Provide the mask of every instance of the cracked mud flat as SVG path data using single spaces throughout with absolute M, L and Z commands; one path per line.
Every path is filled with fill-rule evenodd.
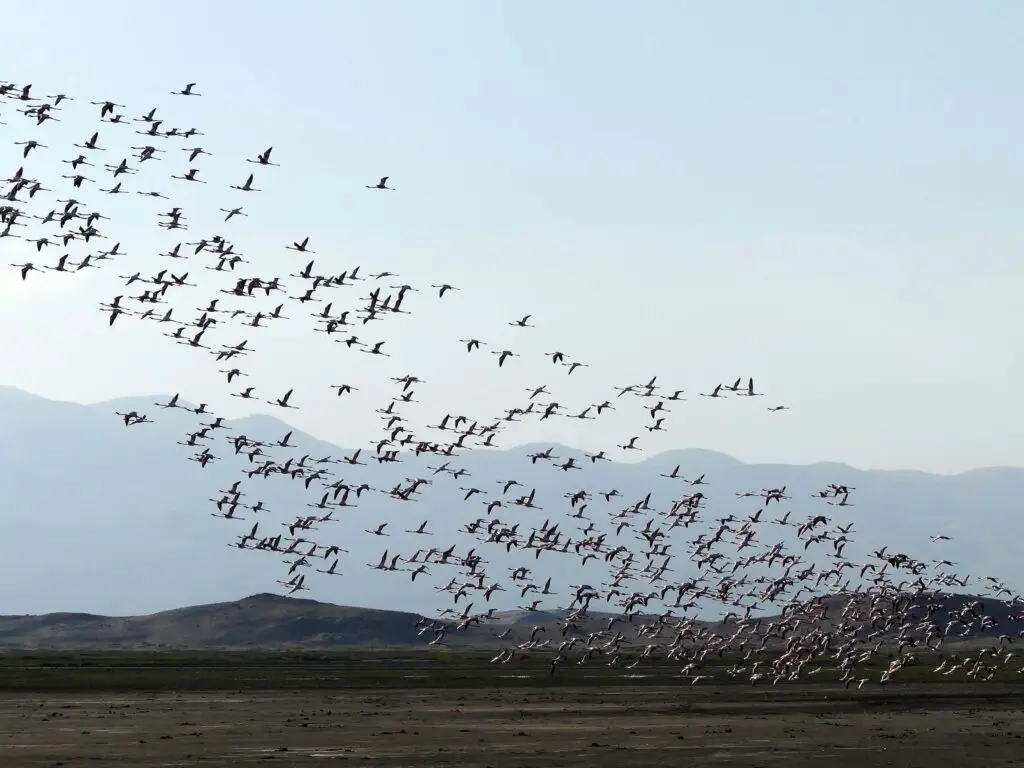
M 1024 711 L 983 691 L 943 698 L 911 698 L 903 688 L 882 701 L 876 688 L 871 699 L 841 690 L 692 689 L 653 688 L 502 690 L 353 691 L 252 694 L 22 695 L 0 695 L 0 765 L 5 767 L 102 765 L 133 766 L 255 765 L 288 766 L 483 766 L 640 768 L 666 765 L 810 768 L 816 766 L 921 768 L 1020 765 L 1024 757 Z

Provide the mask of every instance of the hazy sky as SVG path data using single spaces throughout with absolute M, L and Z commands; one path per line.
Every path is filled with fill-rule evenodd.
M 0 320 L 6 329 L 3 382 L 49 397 L 85 401 L 174 390 L 229 415 L 252 410 L 231 396 L 211 356 L 163 340 L 158 325 L 129 320 L 108 328 L 96 304 L 124 292 L 116 276 L 169 268 L 201 286 L 174 292 L 175 313 L 187 319 L 230 281 L 201 268 L 212 260 L 171 262 L 156 255 L 175 243 L 221 231 L 250 259 L 246 274 L 281 277 L 294 296 L 306 258 L 283 247 L 308 235 L 322 272 L 389 270 L 423 290 L 406 301 L 413 313 L 356 329 L 361 338 L 386 341 L 394 357 L 375 360 L 311 332 L 310 310 L 284 298 L 287 321 L 266 329 L 220 328 L 216 339 L 258 349 L 241 367 L 267 399 L 293 386 L 300 410 L 278 415 L 327 441 L 357 447 L 375 436 L 386 377 L 416 373 L 423 424 L 453 410 L 492 419 L 542 383 L 574 411 L 615 394 L 612 388 L 657 376 L 666 389 L 685 389 L 689 401 L 672 404 L 664 432 L 646 433 L 637 401 L 605 421 L 533 423 L 498 441 L 556 440 L 587 448 L 610 447 L 638 434 L 646 453 L 688 445 L 721 450 L 747 461 L 843 461 L 862 467 L 910 467 L 946 472 L 993 464 L 1022 464 L 1020 292 L 1024 286 L 1020 82 L 1024 7 L 1005 3 L 907 2 L 814 3 L 576 2 L 179 2 L 157 6 L 97 0 L 85 5 L 39 0 L 21 5 L 5 42 L 3 79 L 75 97 L 54 123 L 38 127 L 0 101 L 0 160 L 5 177 L 23 163 L 13 141 L 35 138 L 47 145 L 24 161 L 25 173 L 111 217 L 97 225 L 128 254 L 81 275 L 31 274 L 23 284 L 9 262 L 53 263 L 63 250 L 1 239 Z M 199 128 L 205 136 L 157 144 L 170 149 L 125 187 L 163 191 L 171 201 L 98 194 L 112 179 L 102 168 L 85 169 L 97 183 L 75 192 L 63 178 L 79 144 L 99 128 L 104 162 L 117 163 L 131 144 L 152 143 L 127 126 L 102 125 L 91 102 L 110 99 L 131 119 L 155 107 L 170 125 Z M 766 397 L 715 402 L 696 395 L 739 376 L 752 376 Z M 488 351 L 467 355 L 457 341 L 469 335 L 521 354 L 500 371 Z M 166 178 L 189 167 L 181 148 L 198 144 L 215 153 L 196 162 L 206 186 Z M 165 233 L 155 227 L 157 212 L 183 206 L 190 231 Z M 557 350 L 591 365 L 569 377 L 542 355 Z M 366 283 L 326 295 L 347 306 L 366 294 Z M 243 162 L 272 144 L 278 169 Z M 326 385 L 344 381 L 362 389 L 350 398 L 335 398 Z M 218 209 L 242 204 L 250 216 L 224 223 Z M 260 194 L 232 192 L 255 169 Z M 443 281 L 462 288 L 439 301 L 428 286 Z M 511 329 L 506 323 L 528 312 L 537 328 Z M 387 173 L 397 192 L 364 189 Z M 169 95 L 194 80 L 201 99 Z

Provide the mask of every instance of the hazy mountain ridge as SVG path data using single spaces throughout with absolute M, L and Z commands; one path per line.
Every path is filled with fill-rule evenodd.
M 765 522 L 791 510 L 791 520 L 822 512 L 855 525 L 854 536 L 860 552 L 887 545 L 918 557 L 947 558 L 959 564 L 955 571 L 999 577 L 1020 586 L 1024 570 L 1017 553 L 1019 518 L 1015 496 L 1024 479 L 1024 468 L 986 468 L 950 476 L 911 471 L 864 471 L 831 462 L 801 466 L 745 464 L 723 454 L 697 449 L 674 450 L 633 463 L 590 462 L 580 450 L 555 445 L 555 456 L 575 456 L 584 471 L 560 473 L 544 462 L 532 465 L 523 447 L 476 451 L 451 458 L 426 454 L 395 465 L 378 465 L 369 446 L 363 447 L 366 466 L 330 465 L 331 480 L 364 481 L 386 490 L 406 477 L 430 477 L 433 483 L 416 502 L 397 504 L 384 493 L 364 494 L 358 506 L 337 511 L 338 525 L 324 524 L 315 536 L 350 550 L 340 558 L 341 579 L 311 573 L 307 581 L 314 597 L 341 604 L 432 611 L 451 605 L 450 595 L 434 591 L 457 573 L 432 566 L 432 582 L 422 577 L 411 585 L 407 574 L 370 572 L 364 564 L 377 561 L 384 549 L 407 556 L 420 547 L 456 544 L 461 552 L 473 547 L 488 560 L 489 581 L 505 579 L 504 568 L 521 562 L 537 570 L 533 579 L 551 576 L 553 595 L 540 608 L 569 603 L 566 583 L 607 581 L 607 565 L 593 562 L 581 571 L 574 555 L 519 553 L 520 561 L 455 529 L 487 513 L 478 496 L 465 503 L 459 487 L 478 487 L 491 497 L 500 496 L 499 481 L 516 477 L 526 490 L 536 487 L 539 509 L 500 509 L 494 513 L 526 530 L 548 519 L 575 537 L 585 521 L 570 520 L 566 493 L 584 488 L 593 493 L 585 514 L 607 530 L 611 514 L 651 493 L 653 506 L 697 489 L 665 478 L 678 463 L 685 478 L 706 474 L 709 503 L 701 518 L 712 521 L 732 513 L 741 519 L 757 511 L 762 500 L 736 498 L 735 493 L 785 485 L 793 500 L 767 506 Z M 0 386 L 0 413 L 5 425 L 5 440 L 0 443 L 0 483 L 6 535 L 0 545 L 5 578 L 0 585 L 0 603 L 11 613 L 73 609 L 106 614 L 145 614 L 172 606 L 231 601 L 233 596 L 271 591 L 287 569 L 274 554 L 227 549 L 231 541 L 257 519 L 235 522 L 212 518 L 214 492 L 241 477 L 237 470 L 255 465 L 238 456 L 222 430 L 208 445 L 222 459 L 203 469 L 184 459 L 197 450 L 175 444 L 203 417 L 154 407 L 168 396 L 129 398 L 91 405 L 53 401 Z M 320 496 L 281 476 L 245 480 L 246 501 L 262 499 L 271 512 L 258 515 L 265 536 L 281 530 L 280 522 L 315 511 L 306 507 Z M 268 415 L 256 415 L 230 422 L 231 430 L 270 442 L 293 430 L 294 456 L 352 455 L 354 447 L 340 448 L 303 433 Z M 854 486 L 850 508 L 828 507 L 810 495 L 831 482 Z M 693 528 L 675 530 L 677 553 L 670 578 L 678 582 L 689 573 L 683 545 L 697 535 Z M 509 591 L 474 609 L 512 610 L 536 597 Z M 113 410 L 146 411 L 157 422 L 125 429 Z M 471 473 L 457 481 L 426 469 L 446 461 Z M 371 536 L 362 532 L 388 520 L 390 537 Z M 403 534 L 427 519 L 433 537 Z M 608 504 L 595 492 L 613 489 L 622 495 Z M 932 545 L 928 535 L 941 533 L 956 540 Z M 594 611 L 615 608 L 594 603 Z M 765 537 L 781 530 L 768 526 Z

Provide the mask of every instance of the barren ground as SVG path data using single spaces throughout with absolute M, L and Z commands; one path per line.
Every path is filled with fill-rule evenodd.
M 483 766 L 639 768 L 646 766 L 827 766 L 921 768 L 1020 765 L 1024 756 L 1024 713 L 999 689 L 929 687 L 924 699 L 918 686 L 904 686 L 882 700 L 878 691 L 705 688 L 583 688 L 321 692 L 88 695 L 21 694 L 0 696 L 0 765 L 10 768 L 65 765 L 170 766 L 270 764 L 277 766 L 326 766 L 350 761 L 363 766 Z

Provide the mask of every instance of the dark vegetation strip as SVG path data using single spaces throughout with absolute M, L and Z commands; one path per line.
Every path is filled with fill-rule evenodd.
M 509 664 L 489 664 L 494 652 L 457 651 L 439 652 L 354 650 L 333 652 L 250 652 L 210 651 L 37 653 L 19 652 L 0 655 L 0 691 L 260 691 L 350 689 L 381 689 L 672 686 L 686 692 L 688 698 L 707 688 L 752 688 L 746 675 L 729 676 L 728 671 L 739 659 L 723 658 L 702 666 L 700 673 L 714 677 L 691 686 L 689 678 L 679 676 L 679 665 L 642 664 L 633 669 L 610 668 L 602 664 L 562 666 L 551 676 L 548 655 L 543 653 Z M 934 698 L 941 691 L 974 690 L 987 697 L 1006 687 L 1019 699 L 1024 679 L 1013 666 L 1004 667 L 993 681 L 985 683 L 934 675 L 935 658 L 902 670 L 898 678 L 883 689 L 872 681 L 857 692 L 864 701 L 875 695 L 889 699 L 907 685 L 924 685 L 935 692 L 923 694 Z M 816 697 L 839 688 L 837 671 L 826 668 L 816 676 L 799 682 L 761 685 L 755 690 L 785 697 L 787 690 L 817 691 Z M 877 680 L 887 663 L 883 660 L 857 668 L 856 676 Z

